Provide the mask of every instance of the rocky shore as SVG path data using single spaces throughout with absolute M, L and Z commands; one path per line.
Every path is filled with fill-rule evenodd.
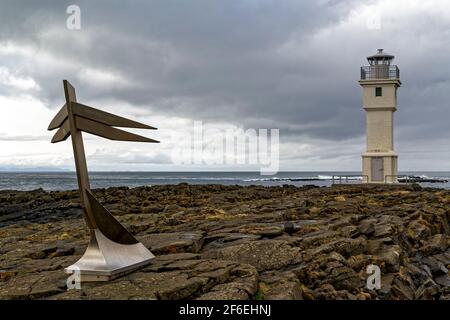
M 78 260 L 87 245 L 87 229 L 82 218 L 77 192 L 13 191 L 0 191 L 0 299 L 360 299 L 450 299 L 450 190 L 423 189 L 418 186 L 373 186 L 351 185 L 326 188 L 285 186 L 281 187 L 202 185 L 175 185 L 133 188 L 112 188 L 95 190 L 96 197 L 141 241 L 157 256 L 152 263 L 138 271 L 107 283 L 84 283 L 81 290 L 67 290 L 63 268 Z M 381 288 L 369 290 L 366 286 L 366 269 L 371 263 L 381 268 Z

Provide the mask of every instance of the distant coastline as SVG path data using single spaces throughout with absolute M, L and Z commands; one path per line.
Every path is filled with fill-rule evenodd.
M 92 188 L 101 188 L 125 186 L 132 187 L 159 185 L 175 185 L 180 183 L 201 184 L 242 185 L 281 186 L 285 184 L 300 186 L 308 185 L 327 186 L 332 185 L 332 177 L 342 176 L 341 183 L 359 183 L 362 179 L 360 172 L 324 171 L 284 171 L 272 176 L 263 176 L 258 172 L 237 171 L 177 172 L 107 171 L 90 171 Z M 0 190 L 12 190 L 25 191 L 43 189 L 48 191 L 61 190 L 72 190 L 77 189 L 77 184 L 75 171 L 0 171 Z M 450 172 L 418 172 L 403 172 L 399 174 L 438 180 L 438 183 L 421 183 L 422 186 L 427 187 L 450 189 Z

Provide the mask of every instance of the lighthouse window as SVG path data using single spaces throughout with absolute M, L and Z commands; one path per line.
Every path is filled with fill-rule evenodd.
M 382 96 L 382 87 L 376 87 L 375 90 L 375 96 Z

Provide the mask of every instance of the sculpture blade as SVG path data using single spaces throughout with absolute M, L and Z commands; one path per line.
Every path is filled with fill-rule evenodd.
M 89 203 L 90 204 L 97 228 L 108 238 L 113 241 L 122 244 L 134 244 L 138 242 L 130 232 L 117 221 L 114 217 L 104 206 L 100 204 L 89 190 L 85 189 Z
M 159 141 L 134 134 L 118 129 L 109 126 L 102 123 L 90 120 L 89 119 L 77 116 L 75 119 L 76 125 L 79 130 L 99 136 L 112 140 L 128 141 L 145 142 L 159 143 Z
M 67 107 L 65 103 L 55 116 L 50 123 L 48 127 L 49 132 L 50 131 L 60 127 L 64 122 L 67 118 L 68 116 Z
M 65 93 L 66 101 L 76 102 L 76 95 L 74 87 L 70 84 L 70 82 L 66 80 L 63 80 L 63 84 Z
M 71 106 L 74 113 L 76 115 L 95 121 L 111 126 L 120 127 L 138 128 L 147 129 L 157 129 L 151 126 L 128 119 L 103 111 L 87 106 L 77 102 L 72 102 Z
M 53 137 L 51 141 L 51 143 L 55 143 L 63 141 L 67 139 L 70 135 L 70 124 L 68 119 L 66 117 L 66 119 L 62 125 L 60 127 Z

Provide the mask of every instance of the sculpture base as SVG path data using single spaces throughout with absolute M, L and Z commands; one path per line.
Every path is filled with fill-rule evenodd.
M 74 264 L 65 269 L 66 273 L 71 274 L 78 274 L 80 282 L 101 281 L 108 281 L 136 270 L 150 263 L 154 255 L 141 243 L 123 245 L 115 242 L 107 238 L 99 229 L 91 230 L 91 238 L 87 249 L 83 256 Z

